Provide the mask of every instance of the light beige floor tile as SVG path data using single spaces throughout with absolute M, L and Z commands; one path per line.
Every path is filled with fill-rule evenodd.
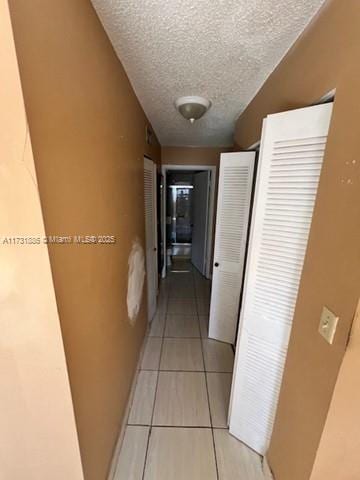
M 205 377 L 205 373 L 191 372 L 160 372 L 158 382 L 153 421 L 153 425 L 170 426 L 210 426 L 210 419 Z
M 217 480 L 215 459 L 213 447 L 212 435 L 210 429 L 162 428 L 154 427 L 150 439 L 144 479 L 147 480 Z
M 200 333 L 198 317 L 195 315 L 175 315 L 169 314 L 166 318 L 166 322 L 165 337 L 180 337 L 187 338 L 196 337 L 200 337 Z
M 210 309 L 210 293 L 200 293 L 196 292 L 196 296 L 198 299 L 202 299 L 207 303 L 207 307 L 206 308 Z
M 210 307 L 210 302 L 208 298 L 200 297 L 201 298 L 197 298 L 197 311 L 199 315 L 209 315 Z
M 170 283 L 168 279 L 163 279 L 160 281 L 159 294 L 159 298 L 165 298 L 168 296 L 170 285 Z
M 201 276 L 194 275 L 194 282 L 197 289 L 206 289 L 209 291 L 211 288 L 211 281 Z
M 213 427 L 222 428 L 227 428 L 227 421 L 231 387 L 232 377 L 232 373 L 207 373 L 207 381 L 211 414 L 212 424 Z
M 160 365 L 160 370 L 196 371 L 204 371 L 204 365 L 200 339 L 186 338 L 164 338 L 164 340 Z
M 234 355 L 231 346 L 228 344 L 209 339 L 208 340 L 204 339 L 203 343 L 205 366 L 205 370 L 211 372 L 232 372 L 233 368 L 234 359 Z
M 176 290 L 181 290 L 185 291 L 189 289 L 190 287 L 195 291 L 194 283 L 190 280 L 184 279 L 181 281 L 177 281 L 179 280 L 173 281 L 171 282 L 169 292 L 169 297 L 173 296 L 177 296 L 176 294 Z
M 178 283 L 172 286 L 169 292 L 169 301 L 172 301 L 174 299 L 185 299 L 189 298 L 191 299 L 195 299 L 195 289 L 194 285 L 190 282 L 187 282 L 189 281 L 178 284 Z
M 207 315 L 199 315 L 199 319 L 201 335 L 202 338 L 208 339 L 208 334 L 209 316 Z
M 158 297 L 156 308 L 156 313 L 161 313 L 164 311 L 166 311 L 168 300 L 168 294 L 163 294 Z
M 210 284 L 206 284 L 200 283 L 202 284 L 196 283 L 195 284 L 196 296 L 199 298 L 203 297 L 209 300 L 210 298 L 211 289 Z
M 180 288 L 175 288 L 171 290 L 169 295 L 169 299 L 170 303 L 173 298 L 183 298 L 181 299 L 188 298 L 195 298 L 195 290 L 192 288 L 186 287 L 182 287 Z
M 172 270 L 183 271 L 181 272 L 191 271 L 193 270 L 193 266 L 190 261 L 190 260 L 184 258 L 180 258 L 176 255 L 172 257 Z
M 156 314 L 162 316 L 166 315 L 167 308 L 168 302 L 168 298 L 166 297 L 162 297 L 162 298 L 158 300 Z
M 194 298 L 188 298 L 182 299 L 174 298 L 170 298 L 168 304 L 167 313 L 170 314 L 196 315 L 197 313 L 196 305 L 195 300 Z
M 214 432 L 215 446 L 219 475 L 219 480 L 233 480 L 237 479 L 246 480 L 263 480 L 261 457 L 229 434 L 227 430 L 221 429 L 219 430 L 215 429 Z
M 193 272 L 195 281 L 204 281 L 202 282 L 208 281 L 200 272 L 197 268 L 196 269 L 195 267 Z
M 169 292 L 169 298 L 170 302 L 173 298 L 195 298 L 195 288 L 192 282 L 187 281 L 185 282 L 177 283 L 172 285 Z
M 158 298 L 158 302 L 167 299 L 169 292 L 170 287 L 170 283 L 163 284 L 165 283 L 161 282 L 159 290 Z
M 151 323 L 149 332 L 149 336 L 158 337 L 162 337 L 164 332 L 166 315 L 164 311 L 164 313 L 157 312 Z
M 170 285 L 181 284 L 185 282 L 189 282 L 194 283 L 194 278 L 192 272 L 182 271 L 181 273 L 177 272 L 171 272 L 169 275 Z
M 116 469 L 114 480 L 142 480 L 147 447 L 149 430 L 149 427 L 137 426 L 127 426 Z
M 156 315 L 160 315 L 162 317 L 166 317 L 167 308 L 167 304 L 162 305 L 164 306 L 158 306 L 157 308 Z
M 161 352 L 162 338 L 156 337 L 147 337 L 146 343 L 141 364 L 141 369 L 146 370 L 158 370 L 159 366 L 160 356 Z
M 263 478 L 264 476 L 263 480 L 274 480 L 268 461 L 266 456 L 264 457 L 263 458 L 262 464 Z
M 169 294 L 170 286 L 167 286 L 166 289 L 162 290 L 157 299 L 157 306 L 160 306 L 164 304 L 166 305 L 167 303 Z
M 152 417 L 156 388 L 158 372 L 152 371 L 141 370 L 138 374 L 138 376 L 134 396 L 128 421 L 129 424 L 150 425 Z

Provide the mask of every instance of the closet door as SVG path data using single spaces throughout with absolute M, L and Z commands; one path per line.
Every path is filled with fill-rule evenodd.
M 234 371 L 230 411 L 230 432 L 260 454 L 265 454 L 269 444 L 276 412 L 289 339 L 312 218 L 332 110 L 331 103 L 268 116 L 263 128 L 248 257 Z
M 205 276 L 206 272 L 207 239 L 208 235 L 209 197 L 210 171 L 206 171 L 194 174 L 194 178 L 193 185 L 194 185 L 192 201 L 193 207 L 193 222 L 192 239 L 191 260 L 195 267 Z
M 156 304 L 158 284 L 157 253 L 157 226 L 156 203 L 156 165 L 150 160 L 144 157 L 144 188 L 145 210 L 145 224 L 146 246 L 146 269 L 148 305 L 148 320 L 151 321 L 155 314 L 156 310 Z
M 255 152 L 221 153 L 219 180 L 215 241 L 213 278 L 211 296 L 209 328 L 209 337 L 228 343 L 235 343 L 241 287 L 243 278 L 244 260 L 247 236 L 255 157 Z

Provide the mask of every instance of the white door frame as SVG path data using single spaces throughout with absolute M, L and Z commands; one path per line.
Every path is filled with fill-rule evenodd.
M 166 190 L 167 186 L 166 179 L 166 175 L 169 170 L 176 171 L 211 171 L 209 202 L 208 226 L 207 233 L 206 273 L 206 277 L 211 279 L 211 271 L 212 255 L 208 253 L 212 253 L 213 239 L 214 217 L 215 200 L 216 178 L 217 166 L 201 165 L 172 165 L 166 164 L 161 167 L 163 178 L 163 214 L 161 219 L 163 239 L 163 254 L 164 262 L 162 272 L 162 278 L 166 278 Z

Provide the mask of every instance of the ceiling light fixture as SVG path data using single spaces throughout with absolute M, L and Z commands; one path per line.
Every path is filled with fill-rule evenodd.
M 197 96 L 186 96 L 178 98 L 175 102 L 175 106 L 182 116 L 193 124 L 197 120 L 201 118 L 207 111 L 211 107 L 211 102 L 203 97 Z

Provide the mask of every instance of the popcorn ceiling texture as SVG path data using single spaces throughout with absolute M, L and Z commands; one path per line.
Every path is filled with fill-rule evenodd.
M 235 121 L 323 3 L 323 0 L 91 0 L 126 71 L 137 95 L 162 145 L 226 146 L 232 144 Z M 212 100 L 212 107 L 204 117 L 192 125 L 180 116 L 174 106 L 175 99 L 184 95 L 200 95 Z

